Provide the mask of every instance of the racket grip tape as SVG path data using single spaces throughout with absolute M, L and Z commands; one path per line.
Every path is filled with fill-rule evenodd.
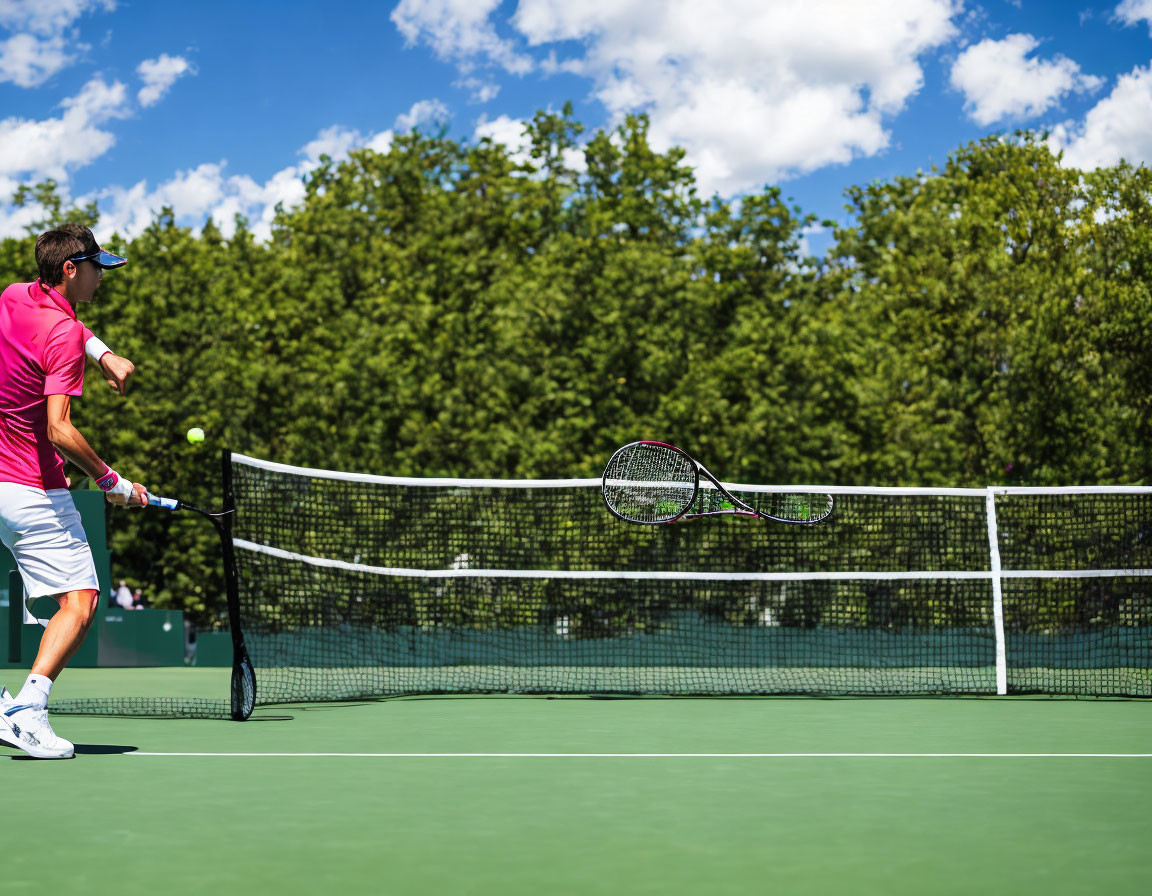
M 147 500 L 148 506 L 158 507 L 167 510 L 174 511 L 180 509 L 180 502 L 176 499 L 156 496 L 149 493 Z

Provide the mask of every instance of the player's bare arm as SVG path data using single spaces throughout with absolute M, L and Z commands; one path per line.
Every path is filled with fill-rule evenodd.
M 59 394 L 47 396 L 47 423 L 49 439 L 64 457 L 91 477 L 104 489 L 110 503 L 134 507 L 143 506 L 147 501 L 147 490 L 139 483 L 129 483 L 130 490 L 116 484 L 119 477 L 93 450 L 83 435 L 70 421 L 71 396 Z M 108 481 L 109 472 L 114 477 L 109 488 L 104 488 L 103 483 Z

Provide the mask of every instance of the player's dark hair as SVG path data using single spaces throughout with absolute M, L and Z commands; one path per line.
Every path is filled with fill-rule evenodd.
M 41 234 L 37 239 L 35 251 L 38 270 L 41 283 L 47 287 L 54 287 L 63 281 L 63 264 L 73 256 L 94 253 L 99 249 L 97 241 L 89 228 L 81 224 L 70 223 Z

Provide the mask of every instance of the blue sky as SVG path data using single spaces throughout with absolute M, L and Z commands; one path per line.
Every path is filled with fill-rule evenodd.
M 536 111 L 572 101 L 578 118 L 592 128 L 610 126 L 628 112 L 649 112 L 655 142 L 685 146 L 705 191 L 732 197 L 774 183 L 806 211 L 842 222 L 844 187 L 927 169 L 969 139 L 1022 127 L 1047 129 L 1069 163 L 1088 168 L 1126 160 L 1152 164 L 1152 0 L 1111 0 L 1099 3 L 921 0 L 407 0 L 397 2 L 162 2 L 158 0 L 0 0 L 0 236 L 17 234 L 38 212 L 5 202 L 17 185 L 54 177 L 71 200 L 99 202 L 103 231 L 137 234 L 162 204 L 172 205 L 181 221 L 197 228 L 211 214 L 227 233 L 237 211 L 265 235 L 274 202 L 298 199 L 301 181 L 322 151 L 339 158 L 355 145 L 385 149 L 394 131 L 442 122 L 461 140 L 486 135 L 515 147 L 521 123 Z

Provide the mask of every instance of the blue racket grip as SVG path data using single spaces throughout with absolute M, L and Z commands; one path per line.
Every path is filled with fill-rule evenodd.
M 147 501 L 148 506 L 158 507 L 167 510 L 174 511 L 180 509 L 180 503 L 177 499 L 160 497 L 149 493 Z

